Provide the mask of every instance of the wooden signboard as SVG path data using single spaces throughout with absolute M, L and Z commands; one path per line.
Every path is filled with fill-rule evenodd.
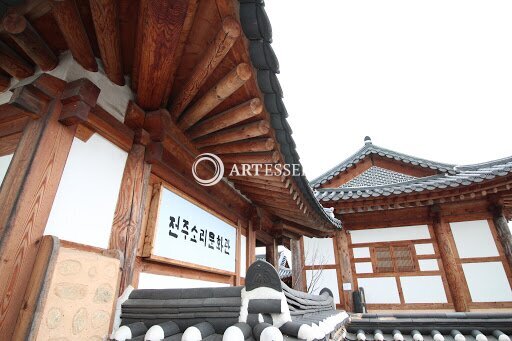
M 169 188 L 161 185 L 158 196 L 153 199 L 158 205 L 152 204 L 146 237 L 146 244 L 144 248 L 144 256 L 157 261 L 230 275 L 235 275 L 237 239 L 237 229 L 226 221 L 211 212 L 204 209 Z

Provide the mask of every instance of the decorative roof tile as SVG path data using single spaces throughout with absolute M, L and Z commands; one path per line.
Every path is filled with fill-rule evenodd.
M 416 179 L 416 177 L 411 176 L 379 167 L 375 166 L 372 166 L 361 174 L 339 187 L 341 188 L 362 187 L 375 186 L 386 185 L 408 181 Z
M 414 165 L 418 165 L 421 167 L 436 170 L 442 173 L 455 174 L 454 165 L 437 162 L 419 158 L 387 149 L 373 144 L 370 139 L 365 139 L 365 145 L 354 154 L 336 166 L 310 182 L 311 186 L 314 188 L 318 188 L 330 180 L 335 176 L 361 161 L 366 157 L 372 154 L 374 154 Z
M 396 195 L 412 191 L 421 192 L 427 190 L 431 191 L 451 187 L 467 186 L 489 180 L 510 175 L 512 174 L 512 157 L 506 158 L 485 163 L 479 164 L 460 166 L 453 166 L 451 171 L 441 174 L 414 179 L 398 183 L 372 186 L 358 187 L 326 188 L 322 188 L 316 189 L 316 196 L 318 200 L 322 202 L 357 199 L 363 196 L 363 192 L 371 194 L 372 196 L 389 195 L 392 193 Z

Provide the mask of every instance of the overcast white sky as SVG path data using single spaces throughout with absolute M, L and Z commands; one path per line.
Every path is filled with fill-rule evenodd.
M 460 164 L 477 163 L 512 155 L 512 144 L 509 137 L 512 131 L 512 1 L 480 0 L 432 0 L 424 1 L 402 0 L 266 0 L 266 9 L 273 27 L 273 47 L 280 62 L 280 81 L 284 91 L 284 99 L 289 115 L 289 120 L 307 176 L 311 180 L 350 155 L 362 146 L 364 136 L 369 134 L 376 145 L 436 161 Z

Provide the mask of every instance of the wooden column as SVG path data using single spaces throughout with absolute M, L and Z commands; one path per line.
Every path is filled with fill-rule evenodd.
M 512 271 L 512 235 L 509 228 L 507 220 L 503 213 L 503 205 L 494 205 L 490 207 L 490 209 L 493 215 L 493 221 L 497 231 L 498 236 L 503 247 L 505 255 L 507 259 L 510 268 Z
M 338 283 L 341 289 L 342 295 L 340 298 L 340 302 L 343 308 L 347 311 L 353 311 L 353 300 L 352 295 L 353 291 L 358 288 L 351 287 L 352 290 L 344 290 L 343 284 L 347 284 L 353 285 L 353 276 L 352 272 L 351 261 L 349 253 L 348 232 L 345 230 L 341 230 L 336 232 L 335 236 L 337 249 L 336 251 L 338 256 L 341 275 L 342 283 Z
M 276 269 L 277 270 L 279 269 L 278 258 L 278 246 L 276 238 L 272 238 L 271 242 L 267 244 L 266 245 L 266 261 L 273 265 Z
M 465 286 L 463 279 L 464 274 L 460 270 L 456 258 L 456 248 L 450 228 L 449 223 L 442 221 L 438 212 L 434 211 L 432 215 L 433 219 L 433 229 L 438 246 L 446 276 L 446 278 L 455 309 L 458 312 L 462 312 L 469 311 L 468 302 L 469 304 L 469 298 L 467 295 L 468 290 Z
M 241 235 L 242 229 L 240 219 L 237 224 L 237 235 L 236 244 L 235 265 L 235 270 L 234 285 L 237 286 L 241 285 L 241 278 L 240 269 L 241 261 L 245 261 L 246 260 L 241 260 Z
M 254 228 L 253 221 L 249 220 L 246 239 L 247 247 L 246 246 L 247 262 L 247 270 L 251 265 L 255 260 L 256 237 L 256 235 Z
M 305 263 L 303 246 L 302 242 L 302 238 L 298 239 L 290 239 L 290 245 L 292 260 L 292 287 L 297 290 L 305 292 L 307 289 L 306 284 L 306 280 L 303 276 Z
M 150 139 L 143 136 L 149 134 L 142 129 L 145 113 L 137 106 L 132 101 L 127 110 L 125 121 L 126 124 L 136 131 L 134 142 L 128 156 L 126 163 L 115 213 L 109 247 L 111 249 L 116 249 L 122 252 L 124 256 L 123 270 L 120 283 L 120 293 L 122 293 L 126 287 L 132 283 L 138 244 L 140 239 L 144 206 L 149 188 L 149 180 L 151 172 L 151 165 L 145 162 L 145 153 L 146 149 L 145 145 Z
M 27 124 L 0 190 L 0 274 L 0 333 L 5 340 L 10 340 L 19 313 L 23 314 L 28 305 L 23 300 L 48 218 L 75 133 L 76 125 L 68 126 L 62 124 L 58 121 L 64 113 L 70 119 L 72 112 L 78 112 L 78 118 L 95 103 L 100 90 L 89 82 L 74 82 L 67 84 L 63 81 L 44 73 L 31 83 L 16 89 L 9 104 L 3 105 L 4 109 L 22 113 L 32 118 Z

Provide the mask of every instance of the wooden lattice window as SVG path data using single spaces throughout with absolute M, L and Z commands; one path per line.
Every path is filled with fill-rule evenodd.
M 398 272 L 409 272 L 416 271 L 417 268 L 416 263 L 417 263 L 412 249 L 409 245 L 391 245 L 385 246 L 374 247 L 374 264 L 375 272 L 379 273 Z

